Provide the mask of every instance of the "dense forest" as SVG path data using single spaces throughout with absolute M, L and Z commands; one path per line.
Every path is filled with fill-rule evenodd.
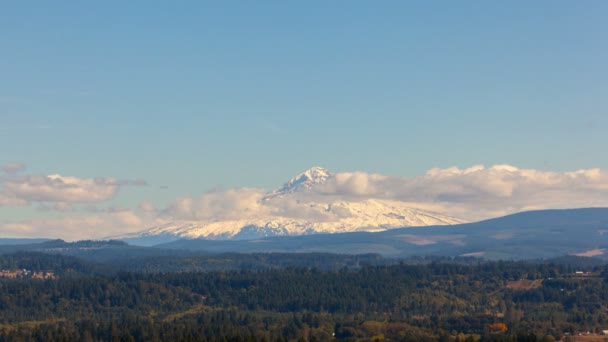
M 0 341 L 48 340 L 63 341 L 323 341 L 331 340 L 362 341 L 550 341 L 569 338 L 581 332 L 599 333 L 608 327 L 608 266 L 575 265 L 576 258 L 557 263 L 459 261 L 450 259 L 418 263 L 374 264 L 374 256 L 355 257 L 320 255 L 298 255 L 299 266 L 289 266 L 260 268 L 260 260 L 274 260 L 270 257 L 240 255 L 242 266 L 257 261 L 253 269 L 200 272 L 171 270 L 193 262 L 191 258 L 175 262 L 159 261 L 147 265 L 157 265 L 153 272 L 136 271 L 132 260 L 125 265 L 93 264 L 74 257 L 36 253 L 21 253 L 0 256 L 0 266 L 6 276 L 0 277 Z M 346 263 L 352 267 L 327 267 L 324 257 L 333 265 Z M 32 274 L 53 275 L 37 280 Z M 230 265 L 240 256 L 228 255 Z M 307 259 L 312 266 L 304 266 Z

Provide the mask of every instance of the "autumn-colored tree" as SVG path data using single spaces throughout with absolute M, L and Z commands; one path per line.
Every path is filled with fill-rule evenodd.
M 508 330 L 506 324 L 502 323 L 494 323 L 489 325 L 490 329 L 490 330 L 494 332 L 504 332 Z

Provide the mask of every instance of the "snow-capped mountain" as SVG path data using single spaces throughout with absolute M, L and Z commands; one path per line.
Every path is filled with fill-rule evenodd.
M 186 238 L 225 239 L 252 239 L 269 236 L 294 235 L 304 235 L 322 233 L 339 233 L 361 231 L 380 231 L 394 228 L 458 224 L 466 221 L 441 214 L 410 207 L 405 203 L 393 200 L 375 199 L 366 199 L 348 200 L 316 194 L 315 189 L 333 180 L 334 175 L 327 170 L 319 167 L 314 167 L 291 179 L 281 187 L 262 196 L 258 201 L 259 213 L 248 213 L 248 217 L 201 221 L 173 221 L 136 233 L 111 237 L 115 239 L 126 239 L 133 243 L 141 243 L 145 241 L 156 242 Z
M 313 167 L 308 170 L 294 177 L 287 182 L 280 188 L 273 191 L 264 197 L 264 200 L 283 195 L 299 192 L 304 192 L 312 190 L 317 185 L 325 184 L 333 175 L 332 173 L 325 169 L 320 167 Z

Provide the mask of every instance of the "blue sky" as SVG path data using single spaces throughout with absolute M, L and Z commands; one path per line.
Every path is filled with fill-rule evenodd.
M 606 129 L 608 125 L 608 1 L 466 1 L 409 1 L 205 2 L 105 1 L 97 3 L 65 2 L 6 2 L 0 6 L 0 164 L 18 162 L 26 164 L 29 173 L 146 180 L 151 186 L 121 192 L 114 202 L 131 206 L 144 199 L 162 203 L 183 195 L 198 194 L 216 187 L 232 188 L 246 186 L 272 189 L 298 172 L 317 164 L 336 171 L 361 171 L 397 176 L 416 176 L 433 167 L 509 164 L 524 168 L 559 171 L 608 167 Z M 9 215 L 7 208 L 0 208 L 0 214 Z

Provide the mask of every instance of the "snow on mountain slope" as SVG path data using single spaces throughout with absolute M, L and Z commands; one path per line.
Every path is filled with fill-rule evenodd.
M 154 227 L 144 231 L 125 235 L 111 237 L 115 239 L 133 239 L 160 236 L 171 238 L 241 239 L 249 239 L 267 236 L 296 235 L 303 235 L 321 233 L 338 233 L 360 231 L 380 231 L 388 229 L 415 226 L 444 225 L 466 223 L 463 220 L 432 212 L 409 207 L 405 203 L 392 200 L 368 199 L 350 200 L 313 196 L 315 187 L 324 184 L 333 178 L 333 174 L 321 167 L 314 167 L 293 178 L 278 189 L 267 194 L 260 199 L 260 204 L 266 208 L 276 208 L 287 202 L 291 203 L 290 212 L 268 210 L 243 218 L 206 221 L 175 221 Z
M 327 180 L 334 176 L 332 173 L 325 169 L 320 167 L 313 167 L 308 170 L 294 177 L 286 183 L 280 188 L 270 193 L 264 197 L 264 201 L 278 196 L 300 192 L 304 192 L 309 191 L 314 188 L 315 185 L 325 184 Z

